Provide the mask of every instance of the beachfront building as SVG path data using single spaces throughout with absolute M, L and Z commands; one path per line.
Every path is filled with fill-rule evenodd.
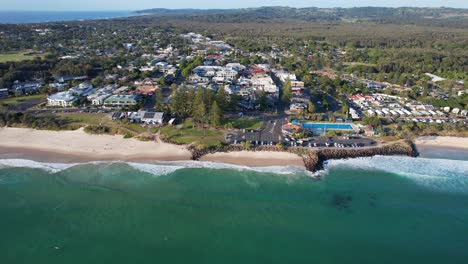
M 138 98 L 134 95 L 114 95 L 109 97 L 104 100 L 104 106 L 109 107 L 121 107 L 119 108 L 132 106 L 138 104 L 137 100 Z
M 144 123 L 150 125 L 163 124 L 164 117 L 164 113 L 162 112 L 157 112 L 141 110 L 137 112 L 132 112 L 128 114 L 128 119 L 138 123 Z
M 1 89 L 0 90 L 0 98 L 7 98 L 9 95 L 8 90 L 7 88 L 3 88 Z
M 68 92 L 61 92 L 48 96 L 47 100 L 48 102 L 48 106 L 70 107 L 74 104 L 72 103 L 78 99 L 72 94 L 73 93 L 66 91 Z

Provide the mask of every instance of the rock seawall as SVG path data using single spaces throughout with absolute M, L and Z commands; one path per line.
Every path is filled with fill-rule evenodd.
M 412 157 L 418 157 L 418 152 L 413 142 L 406 140 L 376 147 L 357 149 L 323 149 L 309 152 L 303 155 L 304 163 L 307 169 L 312 172 L 315 172 L 323 169 L 324 162 L 327 160 L 336 159 L 343 159 L 363 157 L 370 157 L 378 155 L 388 156 L 395 155 L 404 155 Z

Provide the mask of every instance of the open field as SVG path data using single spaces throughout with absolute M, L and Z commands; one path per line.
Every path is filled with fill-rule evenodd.
M 41 98 L 42 99 L 46 97 L 45 96 L 41 94 L 37 94 L 37 95 L 24 96 L 18 97 L 13 97 L 2 99 L 0 99 L 0 110 L 5 109 L 9 107 L 19 105 L 32 103 L 34 104 L 39 103 Z
M 263 125 L 263 121 L 257 118 L 241 117 L 237 117 L 239 118 L 231 118 L 224 121 L 223 124 L 225 126 L 230 123 L 232 126 L 232 128 L 241 129 L 253 130 L 257 130 L 261 128 Z
M 20 51 L 7 53 L 0 53 L 0 63 L 9 62 L 15 62 L 28 60 L 32 60 L 36 57 L 40 57 L 42 58 L 46 55 L 44 54 L 36 54 L 30 55 L 30 53 L 35 53 L 31 50 L 24 50 Z

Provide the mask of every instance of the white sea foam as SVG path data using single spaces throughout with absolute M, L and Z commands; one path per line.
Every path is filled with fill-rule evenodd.
M 41 169 L 50 172 L 55 173 L 72 167 L 78 164 L 69 163 L 71 164 L 59 163 L 45 163 L 22 159 L 0 159 L 0 168 L 12 168 L 23 167 Z
M 307 174 L 308 172 L 301 168 L 292 166 L 250 167 L 246 166 L 242 166 L 224 163 L 192 161 L 161 162 L 152 164 L 132 162 L 112 161 L 100 161 L 84 163 L 47 163 L 21 159 L 0 159 L 0 168 L 10 168 L 23 167 L 39 169 L 54 173 L 69 169 L 75 166 L 90 164 L 98 166 L 102 164 L 110 164 L 125 163 L 137 170 L 145 172 L 157 176 L 167 175 L 181 169 L 188 168 L 213 169 L 229 169 L 243 171 L 265 172 L 286 175 L 292 175 Z
M 139 170 L 156 175 L 165 175 L 176 171 L 180 169 L 188 168 L 211 169 L 215 169 L 219 170 L 224 169 L 228 169 L 242 171 L 248 171 L 263 172 L 279 174 L 284 175 L 288 175 L 307 174 L 306 170 L 302 168 L 293 166 L 279 166 L 257 167 L 251 167 L 231 164 L 225 163 L 221 163 L 205 161 L 177 161 L 173 162 L 167 162 L 154 164 L 132 163 L 127 163 L 132 167 Z
M 447 191 L 468 192 L 468 161 L 439 159 L 419 158 L 415 158 L 399 156 L 375 156 L 375 157 L 340 160 L 330 160 L 324 173 L 328 173 L 330 169 L 337 168 L 345 168 L 369 170 L 379 170 L 397 174 L 412 180 L 418 184 L 429 188 Z

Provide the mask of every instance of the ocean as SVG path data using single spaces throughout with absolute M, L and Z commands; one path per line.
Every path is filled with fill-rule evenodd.
M 77 164 L 44 163 L 19 159 L 0 159 L 0 263 L 80 263 L 356 263 L 468 263 L 468 161 L 443 158 L 440 150 L 435 153 L 427 150 L 421 158 L 399 157 L 378 157 L 330 161 L 320 180 L 311 179 L 310 174 L 299 169 L 286 167 L 252 168 L 222 164 L 189 162 L 183 163 L 146 164 L 117 162 L 101 162 Z
M 106 19 L 122 17 L 127 17 L 139 15 L 131 12 L 133 11 L 0 11 L 0 23 L 16 24 L 27 23 L 36 23 L 49 22 L 64 21 L 83 20 Z

